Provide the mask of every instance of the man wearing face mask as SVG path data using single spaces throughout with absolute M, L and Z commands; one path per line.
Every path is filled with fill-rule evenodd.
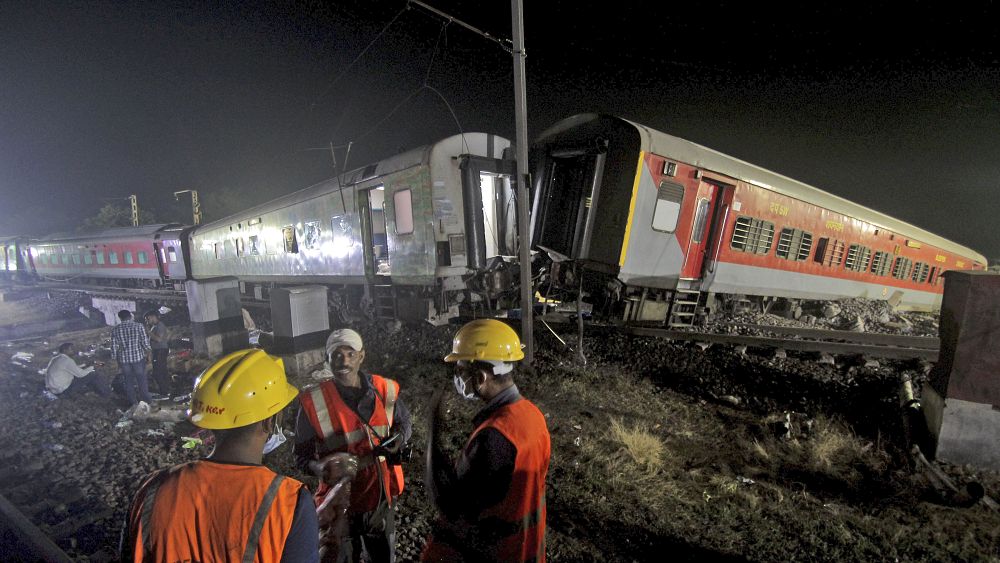
M 205 370 L 195 382 L 188 418 L 193 425 L 214 431 L 215 447 L 207 459 L 190 462 L 153 473 L 138 490 L 128 513 L 120 548 L 121 561 L 196 561 L 317 562 L 319 548 L 315 507 L 307 488 L 299 481 L 279 475 L 260 464 L 267 444 L 279 442 L 272 437 L 280 433 L 281 411 L 298 395 L 298 390 L 287 382 L 282 361 L 256 349 L 230 353 Z
M 534 404 L 521 396 L 512 378 L 515 363 L 524 357 L 520 340 L 512 328 L 496 319 L 481 319 L 466 324 L 455 334 L 452 352 L 443 359 L 457 364 L 453 380 L 457 393 L 466 399 L 482 401 L 485 405 L 473 419 L 473 431 L 457 462 L 452 465 L 439 440 L 444 412 L 443 392 L 436 393 L 432 400 L 432 419 L 427 452 L 427 486 L 441 515 L 422 555 L 423 561 L 502 561 L 506 562 L 545 561 L 545 483 L 550 457 L 550 439 L 544 416 Z
M 327 363 L 323 375 L 326 379 L 300 396 L 300 408 L 296 422 L 295 453 L 299 468 L 321 478 L 315 497 L 317 506 L 334 483 L 329 462 L 335 453 L 346 452 L 358 457 L 358 472 L 352 482 L 345 537 L 341 541 L 337 561 L 360 561 L 364 551 L 373 562 L 393 562 L 395 558 L 394 498 L 403 490 L 402 451 L 411 434 L 410 414 L 399 396 L 399 384 L 393 380 L 360 370 L 366 354 L 361 336 L 352 329 L 338 329 L 331 333 L 326 343 Z

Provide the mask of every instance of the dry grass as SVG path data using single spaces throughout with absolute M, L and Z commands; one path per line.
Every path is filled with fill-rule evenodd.
M 664 463 L 663 456 L 665 448 L 663 442 L 655 435 L 650 432 L 645 425 L 638 423 L 631 428 L 627 427 L 621 418 L 611 418 L 611 436 L 613 440 L 621 444 L 624 450 L 635 463 L 642 473 L 653 475 L 662 470 Z

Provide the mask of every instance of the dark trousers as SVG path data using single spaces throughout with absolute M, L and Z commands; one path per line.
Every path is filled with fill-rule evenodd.
M 108 399 L 112 394 L 112 390 L 109 384 L 96 372 L 92 372 L 84 377 L 74 378 L 69 387 L 63 391 L 62 395 L 76 395 L 85 393 L 89 389 L 93 390 L 101 396 Z
M 126 396 L 131 406 L 138 403 L 135 389 L 138 388 L 139 399 L 151 404 L 154 402 L 148 390 L 148 385 L 146 371 L 146 361 L 142 361 L 129 363 L 120 363 L 123 376 L 123 380 Z
M 341 548 L 337 559 L 337 563 L 357 563 L 362 561 L 362 553 L 366 552 L 370 561 L 374 563 L 395 563 L 395 546 L 394 509 L 383 501 L 374 511 L 362 513 L 348 514 L 348 536 L 342 540 Z
M 158 390 L 161 394 L 168 395 L 172 395 L 172 384 L 170 376 L 168 372 L 167 365 L 168 349 L 154 349 L 152 351 L 152 374 L 153 378 L 156 382 Z

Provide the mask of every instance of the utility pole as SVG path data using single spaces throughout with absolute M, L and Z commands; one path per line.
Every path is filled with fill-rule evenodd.
M 525 365 L 533 365 L 534 342 L 533 337 L 533 295 L 531 283 L 531 272 L 528 188 L 529 183 L 527 137 L 525 72 L 525 57 L 523 33 L 523 13 L 522 0 L 512 0 L 512 23 L 515 102 L 516 155 L 517 167 L 517 217 L 519 246 L 522 341 L 525 346 Z
M 174 192 L 175 200 L 179 200 L 180 196 L 185 193 L 191 193 L 193 220 L 193 225 L 199 225 L 202 218 L 202 214 L 200 208 L 200 204 L 197 190 L 183 190 Z
M 516 149 L 517 175 L 515 179 L 517 191 L 517 205 L 516 212 L 518 228 L 520 272 L 520 304 L 522 324 L 521 338 L 525 348 L 524 365 L 531 365 L 533 361 L 534 342 L 533 337 L 533 294 L 531 283 L 530 243 L 528 188 L 529 183 L 526 116 L 525 57 L 523 34 L 523 15 L 522 0 L 512 0 L 512 50 L 514 69 Z M 481 30 L 451 16 L 419 0 L 408 1 L 445 19 L 449 24 L 454 23 L 500 45 L 503 49 L 508 50 L 505 42 Z
M 129 196 L 131 206 L 132 226 L 139 226 L 139 211 L 137 201 L 137 195 L 133 194 Z

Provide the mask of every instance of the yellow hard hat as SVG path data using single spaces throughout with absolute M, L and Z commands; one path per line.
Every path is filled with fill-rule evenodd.
M 247 349 L 228 354 L 208 368 L 195 380 L 189 409 L 186 414 L 194 425 L 207 429 L 228 429 L 241 427 L 266 419 L 280 411 L 298 395 L 298 389 L 288 383 L 282 360 L 271 356 L 259 349 Z
M 496 361 L 509 362 L 518 361 L 524 358 L 521 342 L 516 332 L 508 325 L 500 321 L 492 319 L 478 319 L 465 324 L 456 334 L 453 340 L 453 351 L 444 358 L 445 362 L 470 361 Z

